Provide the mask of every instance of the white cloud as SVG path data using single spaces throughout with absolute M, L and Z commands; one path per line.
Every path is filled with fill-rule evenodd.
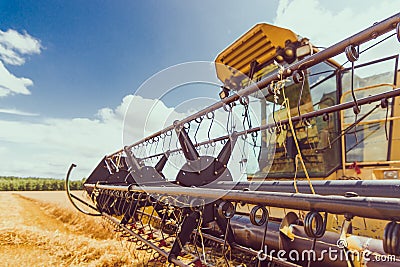
M 37 116 L 40 114 L 27 112 L 19 110 L 18 110 L 14 108 L 12 109 L 8 109 L 0 108 L 0 113 L 16 115 L 25 116 Z
M 50 118 L 38 122 L 26 121 L 12 121 L 0 120 L 0 148 L 0 175 L 33 176 L 63 178 L 70 164 L 75 163 L 79 165 L 73 174 L 73 178 L 87 177 L 96 166 L 103 156 L 113 153 L 123 147 L 122 136 L 124 114 L 132 100 L 133 107 L 130 112 L 131 123 L 127 127 L 126 134 L 130 140 L 137 140 L 143 137 L 143 128 L 146 118 L 146 111 L 150 109 L 157 100 L 143 99 L 142 97 L 129 95 L 124 98 L 119 106 L 114 109 L 106 108 L 99 110 L 95 119 L 81 118 L 66 119 Z M 173 110 L 161 105 L 157 105 L 157 113 L 162 114 L 168 114 Z M 152 120 L 146 122 L 151 129 L 160 129 L 160 121 Z M 16 111 L 13 113 L 22 113 Z
M 21 94 L 28 95 L 32 93 L 26 88 L 33 85 L 33 84 L 32 80 L 23 77 L 19 78 L 15 76 L 6 69 L 6 68 L 0 60 L 0 97 L 3 97 L 12 94 Z
M 40 54 L 42 48 L 40 40 L 36 39 L 25 32 L 22 34 L 14 30 L 10 29 L 5 32 L 0 30 L 0 97 L 7 96 L 13 94 L 22 94 L 29 95 L 30 93 L 28 87 L 33 85 L 32 80 L 22 77 L 16 77 L 6 68 L 4 64 L 17 65 L 23 65 L 26 60 L 26 56 L 36 54 Z
M 328 3 L 316 0 L 309 0 L 297 1 L 281 0 L 279 4 L 274 22 L 278 26 L 288 28 L 301 36 L 309 38 L 314 45 L 328 47 L 370 26 L 374 23 L 382 20 L 394 14 L 397 9 L 394 4 L 400 1 L 362 1 L 362 7 L 358 1 L 347 1 L 341 10 L 335 12 L 322 5 Z M 395 37 L 391 40 L 386 42 L 377 49 L 373 49 L 360 56 L 360 61 L 366 61 L 380 57 L 396 54 L 400 53 L 400 48 Z M 343 63 L 346 59 L 342 56 L 337 58 L 339 62 Z M 366 48 L 367 45 L 362 45 L 361 49 Z
M 2 61 L 8 64 L 15 65 L 21 65 L 25 63 L 25 59 L 24 56 L 27 55 L 40 54 L 42 48 L 41 44 L 39 40 L 31 36 L 26 32 L 22 34 L 14 30 L 10 29 L 5 32 L 0 30 L 0 57 Z
M 1 60 L 8 64 L 13 65 L 21 65 L 25 63 L 25 59 L 23 58 L 18 54 L 14 51 L 10 49 L 8 49 L 3 45 L 0 42 L 0 56 Z
M 168 108 L 162 101 L 144 98 L 140 96 L 129 96 L 124 98 L 123 103 L 120 107 L 126 107 L 125 121 L 123 137 L 123 143 L 126 145 L 131 144 L 147 136 L 172 124 L 174 120 L 183 118 L 186 114 L 178 112 L 172 108 Z

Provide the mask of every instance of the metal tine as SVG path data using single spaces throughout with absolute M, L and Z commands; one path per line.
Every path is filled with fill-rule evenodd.
M 133 200 L 133 195 L 128 193 L 127 193 L 125 197 L 126 197 L 126 202 L 129 206 L 125 211 L 125 207 L 124 206 L 125 213 L 122 215 L 124 215 L 120 222 L 122 224 L 127 224 L 131 218 L 130 219 L 130 215 L 132 210 L 132 206 L 136 203 Z
M 137 222 L 135 218 L 136 214 L 137 211 L 139 206 L 139 202 L 140 196 L 142 193 L 139 193 L 136 195 L 134 193 L 133 197 L 134 197 L 134 201 L 136 201 L 136 203 L 132 216 L 132 227 L 133 225 L 136 230 L 136 224 Z M 137 198 L 135 198 L 135 196 L 137 196 Z
M 141 207 L 142 210 L 140 212 L 140 218 L 138 218 L 138 220 L 141 225 L 141 226 L 138 230 L 138 232 L 144 234 L 144 233 L 146 226 L 147 225 L 143 224 L 143 217 L 145 213 L 146 212 L 144 212 L 147 206 L 148 198 L 145 199 L 147 200 L 144 200 L 145 203 L 143 207 Z M 140 202 L 140 199 L 139 200 Z
M 153 219 L 153 215 L 156 209 L 156 205 L 158 205 L 158 201 L 153 201 L 152 202 L 150 198 L 150 202 L 151 202 L 153 206 L 151 207 L 153 207 L 150 215 L 148 218 L 148 225 L 150 230 L 150 234 L 149 235 L 153 235 L 154 230 L 152 229 L 151 224 Z M 148 197 L 152 198 L 150 196 Z M 150 238 L 149 236 L 147 237 Z
M 162 229 L 164 228 L 166 221 L 166 217 L 168 208 L 168 204 L 167 204 L 164 209 L 163 212 L 163 216 L 161 220 L 160 232 L 162 237 L 161 243 L 163 240 L 165 243 L 166 237 L 165 239 L 164 233 Z

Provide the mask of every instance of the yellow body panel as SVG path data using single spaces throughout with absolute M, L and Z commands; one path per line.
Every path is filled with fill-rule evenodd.
M 248 74 L 250 70 L 251 61 L 257 60 L 258 64 L 263 64 L 273 59 L 276 55 L 276 49 L 279 47 L 285 47 L 285 43 L 287 40 L 294 42 L 298 40 L 297 35 L 290 30 L 263 23 L 256 25 L 232 44 L 219 54 L 215 60 L 216 64 L 217 77 L 223 82 L 237 76 L 244 74 Z
M 400 159 L 400 120 L 395 120 L 394 122 L 393 120 L 392 136 L 391 153 L 390 157 L 391 156 L 390 160 L 395 161 L 399 161 Z M 394 100 L 393 109 L 393 117 L 400 117 L 400 97 L 396 97 Z M 399 88 L 400 84 L 400 71 L 398 71 L 397 74 L 397 81 L 396 88 Z M 400 166 L 400 164 L 397 164 L 397 166 Z

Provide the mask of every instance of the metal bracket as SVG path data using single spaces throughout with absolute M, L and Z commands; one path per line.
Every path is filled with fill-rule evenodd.
M 124 149 L 126 156 L 127 163 L 130 168 L 128 170 L 133 179 L 134 180 L 129 180 L 130 176 L 127 176 L 126 182 L 133 184 L 139 184 L 155 182 L 161 182 L 165 180 L 161 172 L 166 163 L 168 159 L 167 153 L 166 152 L 157 164 L 159 171 L 155 168 L 151 166 L 144 166 L 139 163 L 139 161 L 133 154 L 128 147 L 124 147 Z
M 233 132 L 230 136 L 228 140 L 218 155 L 215 160 L 214 169 L 214 174 L 216 175 L 220 175 L 226 168 L 237 140 L 238 137 L 237 132 Z
M 174 121 L 174 125 L 176 133 L 184 155 L 187 161 L 193 161 L 198 159 L 199 155 L 193 143 L 187 133 L 183 127 L 183 126 L 178 124 L 178 121 Z

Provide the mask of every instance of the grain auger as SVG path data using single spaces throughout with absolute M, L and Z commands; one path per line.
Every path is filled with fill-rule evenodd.
M 360 64 L 355 64 L 364 53 L 390 39 L 400 40 L 400 17 L 399 13 L 321 51 L 305 38 L 301 38 L 290 30 L 266 24 L 257 24 L 217 56 L 215 63 L 217 76 L 222 83 L 219 101 L 183 119 L 175 121 L 167 127 L 103 158 L 84 183 L 84 190 L 90 198 L 90 202 L 68 192 L 71 202 L 78 201 L 95 211 L 83 213 L 101 216 L 137 251 L 143 251 L 141 258 L 146 266 L 156 266 L 400 266 L 400 101 L 398 83 L 398 55 L 391 55 Z M 217 115 L 226 117 L 221 125 L 226 125 L 225 134 L 213 137 L 210 130 Z M 259 113 L 259 125 L 250 114 L 249 108 L 254 102 Z M 341 66 L 332 58 L 343 53 L 349 61 Z M 198 131 L 208 125 L 206 139 L 199 140 Z M 233 170 L 235 164 L 240 166 L 242 177 L 238 178 Z M 253 171 L 243 171 L 243 164 L 253 165 Z M 252 149 L 247 155 L 243 152 L 245 144 Z M 178 169 L 173 176 L 169 170 L 172 165 Z M 242 153 L 239 160 L 233 160 L 234 153 Z M 234 110 L 239 110 L 240 120 L 235 119 Z M 67 183 L 74 164 L 67 174 Z

